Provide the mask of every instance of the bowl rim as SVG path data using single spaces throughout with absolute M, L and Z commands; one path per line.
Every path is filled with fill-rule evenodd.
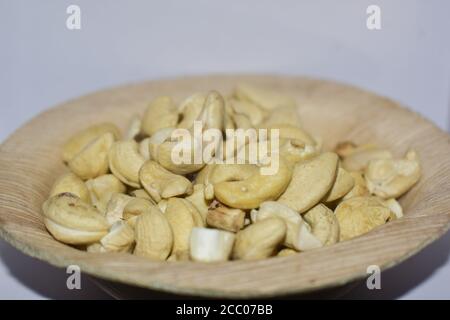
M 13 209 L 17 211 L 23 210 L 23 206 L 19 206 L 10 199 L 11 193 L 4 192 L 7 186 L 1 186 L 7 171 L 0 171 L 0 236 L 17 249 L 26 254 L 58 267 L 65 267 L 72 264 L 78 264 L 83 271 L 98 278 L 171 293 L 210 297 L 241 298 L 269 297 L 302 293 L 338 286 L 367 276 L 363 269 L 359 269 L 350 274 L 340 277 L 336 276 L 333 280 L 315 283 L 302 287 L 275 285 L 272 289 L 260 291 L 253 284 L 244 287 L 234 286 L 230 288 L 190 287 L 188 281 L 180 285 L 167 280 L 168 274 L 152 279 L 147 277 L 145 282 L 140 282 L 135 278 L 125 274 L 118 275 L 104 266 L 92 263 L 92 259 L 80 259 L 80 255 L 75 255 L 71 258 L 66 256 L 58 256 L 55 252 L 47 250 L 38 244 L 26 240 L 22 231 L 14 228 L 10 228 L 8 212 Z M 295 76 L 242 74 L 234 75 L 211 75 L 191 76 L 147 81 L 106 89 L 73 99 L 42 112 L 26 123 L 7 138 L 0 147 L 0 161 L 12 161 L 6 155 L 5 150 L 14 150 L 14 145 L 19 141 L 23 143 L 25 133 L 39 126 L 50 118 L 63 114 L 89 100 L 102 99 L 107 95 L 145 88 L 155 88 L 159 86 L 167 86 L 175 88 L 180 83 L 184 85 L 189 82 L 228 81 L 268 81 L 273 84 L 279 82 L 285 84 L 301 82 L 314 83 L 332 86 L 354 92 L 365 93 L 387 102 L 386 106 L 400 113 L 412 117 L 426 127 L 431 134 L 439 137 L 439 142 L 449 141 L 449 136 L 435 125 L 415 112 L 390 100 L 355 87 L 330 81 Z M 301 269 L 302 265 L 296 257 L 284 257 L 259 261 L 237 261 L 214 264 L 204 264 L 193 262 L 179 262 L 163 264 L 166 266 L 175 264 L 172 272 L 179 272 L 185 267 L 190 269 L 189 276 L 195 278 L 196 271 L 192 264 L 209 273 L 214 272 L 213 268 L 235 265 L 224 271 L 233 273 L 230 279 L 238 279 L 237 273 L 240 269 L 245 275 L 253 271 L 253 267 L 283 270 L 280 261 L 290 264 L 292 270 Z M 428 214 L 406 217 L 405 221 L 427 217 L 434 220 L 429 223 L 429 229 L 420 230 L 425 233 L 415 240 L 414 246 L 401 253 L 385 260 L 379 264 L 381 271 L 386 270 L 402 262 L 422 249 L 443 235 L 450 227 L 450 214 L 448 213 Z M 348 247 L 350 243 L 364 242 L 374 238 L 378 235 L 386 235 L 383 231 L 384 226 L 368 234 L 351 241 L 343 242 L 323 249 L 335 254 L 339 247 Z M 118 254 L 104 254 L 105 261 L 114 261 Z M 152 270 L 161 266 L 161 262 L 145 261 L 145 264 L 153 264 Z M 450 197 L 443 199 L 446 210 L 450 209 Z M 402 224 L 394 222 L 390 228 L 402 229 L 394 226 Z M 414 230 L 414 223 L 408 227 Z M 450 154 L 447 149 L 446 156 Z M 74 253 L 68 250 L 68 254 Z

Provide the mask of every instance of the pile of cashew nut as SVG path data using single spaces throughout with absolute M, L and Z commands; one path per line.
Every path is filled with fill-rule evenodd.
M 247 260 L 289 255 L 319 248 L 360 236 L 385 223 L 403 216 L 402 209 L 397 199 L 414 186 L 420 177 L 421 171 L 417 153 L 410 149 L 402 159 L 395 158 L 389 150 L 371 144 L 359 145 L 347 141 L 338 144 L 334 150 L 322 151 L 321 140 L 302 129 L 295 100 L 289 97 L 243 83 L 227 98 L 215 91 L 194 94 L 178 104 L 165 95 L 150 102 L 143 116 L 136 116 L 131 119 L 127 132 L 123 135 L 113 123 L 100 123 L 78 132 L 63 145 L 62 158 L 70 170 L 57 179 L 43 208 L 43 217 L 46 228 L 56 240 L 94 253 L 125 252 L 155 260 L 213 262 L 242 259 Z M 191 130 L 195 121 L 200 121 L 207 128 L 214 128 L 223 132 L 227 129 L 277 129 L 279 133 L 279 167 L 275 174 L 261 175 L 261 165 L 252 163 L 176 163 L 171 156 L 177 142 L 170 138 L 176 128 Z M 249 147 L 248 143 L 238 150 L 225 142 L 227 155 L 234 155 Z

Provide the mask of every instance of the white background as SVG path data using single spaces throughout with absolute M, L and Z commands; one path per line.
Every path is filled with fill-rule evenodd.
M 447 128 L 449 103 L 450 1 L 367 1 L 363 0 L 345 1 L 249 1 L 108 1 L 104 0 L 88 1 L 16 1 L 0 0 L 0 141 L 4 139 L 23 123 L 43 110 L 71 98 L 103 88 L 141 80 L 192 74 L 246 72 L 297 74 L 334 79 L 357 85 L 397 100 L 424 115 L 443 129 Z M 365 298 L 450 298 L 450 235 L 446 236 L 417 255 L 392 270 L 382 273 L 382 290 L 373 292 L 360 285 L 347 296 Z M 84 277 L 83 290 L 74 292 L 65 288 L 65 273 L 23 255 L 0 240 L 0 298 L 102 298 L 107 297 Z M 366 27 L 366 9 L 371 3 L 381 6 L 382 30 L 370 32 Z M 66 7 L 74 3 L 81 7 L 82 30 L 71 31 L 66 28 Z

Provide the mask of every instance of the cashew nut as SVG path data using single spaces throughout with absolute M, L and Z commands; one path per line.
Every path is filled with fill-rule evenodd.
M 118 221 L 113 224 L 108 234 L 103 237 L 100 241 L 104 252 L 129 252 L 134 244 L 135 238 L 135 233 L 132 227 L 131 227 L 126 223 L 122 221 Z
M 285 192 L 280 197 L 278 201 L 290 207 L 299 213 L 303 213 L 317 204 L 330 190 L 335 180 L 338 164 L 338 156 L 334 153 L 328 152 L 320 155 L 310 160 L 304 162 L 300 162 L 295 165 L 291 181 Z
M 106 206 L 106 209 L 105 216 L 109 224 L 112 225 L 118 221 L 119 221 L 123 219 L 123 214 L 125 206 L 132 200 L 136 198 L 123 194 L 119 193 L 115 193 L 113 194 L 112 194 Z
M 410 149 L 407 153 L 404 159 L 382 159 L 370 161 L 368 167 L 366 168 L 365 175 L 367 186 L 370 192 L 384 199 L 391 198 L 398 198 L 416 184 L 420 177 L 421 173 L 420 166 L 416 152 Z
M 331 209 L 322 204 L 318 204 L 303 215 L 303 219 L 311 226 L 311 232 L 324 246 L 333 244 L 339 241 L 339 223 L 336 217 Z
M 239 209 L 233 209 L 220 205 L 212 210 L 207 211 L 206 221 L 207 225 L 218 229 L 225 230 L 233 232 L 237 232 L 244 227 L 245 212 Z
M 114 124 L 110 123 L 102 123 L 90 127 L 81 131 L 77 133 L 73 136 L 64 144 L 62 156 L 64 161 L 68 162 L 91 142 L 106 133 L 112 133 L 115 139 L 120 139 L 120 132 L 118 128 Z
M 263 202 L 277 199 L 286 189 L 291 180 L 292 172 L 287 163 L 282 157 L 279 157 L 279 163 L 277 173 L 265 175 L 261 174 L 261 167 L 256 165 L 225 164 L 216 166 L 212 172 L 211 179 L 214 186 L 214 193 L 216 198 L 221 202 L 230 207 L 241 209 L 251 209 L 256 208 Z
M 181 121 L 178 123 L 177 128 L 188 129 L 192 127 L 194 122 L 200 114 L 203 108 L 206 98 L 203 94 L 197 93 L 190 96 L 183 101 L 179 106 L 178 110 L 181 115 Z
M 350 239 L 366 233 L 378 226 L 385 224 L 388 219 L 390 218 L 391 210 L 382 203 L 378 198 L 369 196 L 371 197 L 354 197 L 340 203 L 335 210 L 335 214 L 340 226 L 340 240 L 342 241 Z
M 250 124 L 252 127 L 256 127 L 258 125 L 264 120 L 268 113 L 268 112 L 257 105 L 253 103 L 246 101 L 232 99 L 228 101 L 235 115 L 242 115 L 249 119 Z
M 199 212 L 202 216 L 204 221 L 206 221 L 206 216 L 207 216 L 210 203 L 211 203 L 212 197 L 207 197 L 208 189 L 213 185 L 204 186 L 206 185 L 200 184 L 195 184 L 193 187 L 193 192 L 190 196 L 186 197 L 186 200 L 190 201 Z
M 144 157 L 139 153 L 138 146 L 137 142 L 133 140 L 129 140 L 125 141 L 121 141 L 115 142 L 109 151 L 109 165 L 112 173 L 120 180 L 124 183 L 132 187 L 136 188 L 140 188 L 139 177 L 139 170 L 143 165 L 145 161 Z
M 169 255 L 171 253 L 174 242 L 174 237 L 172 230 L 166 217 L 156 206 L 152 206 L 150 210 L 146 211 L 140 215 L 137 219 L 135 227 L 136 245 L 134 252 L 135 255 L 160 260 L 165 260 Z
M 125 140 L 130 140 L 135 139 L 140 135 L 141 131 L 142 123 L 141 119 L 139 115 L 136 115 L 131 118 L 128 129 L 125 136 Z
M 190 181 L 183 176 L 172 173 L 164 168 L 155 161 L 149 160 L 142 167 L 139 174 L 141 183 L 144 188 L 157 203 L 163 198 L 168 198 L 192 193 L 192 185 Z
M 179 253 L 183 252 L 186 253 L 189 251 L 191 230 L 195 227 L 204 227 L 204 223 L 200 214 L 190 202 L 181 198 L 170 198 L 167 203 L 167 207 L 165 213 L 173 232 L 173 253 Z
M 228 260 L 232 250 L 235 237 L 233 233 L 225 231 L 204 228 L 194 227 L 191 232 L 190 241 L 190 256 L 194 261 L 207 262 L 216 262 Z
M 350 174 L 354 180 L 354 185 L 352 189 L 342 198 L 342 200 L 346 200 L 351 198 L 354 197 L 363 196 L 367 196 L 369 195 L 369 191 L 367 188 L 366 182 L 364 177 L 362 173 L 360 172 L 350 172 Z
M 126 202 L 125 206 L 123 208 L 122 213 L 122 218 L 128 222 L 131 226 L 135 226 L 136 221 L 138 216 L 142 215 L 145 212 L 147 212 L 151 210 L 154 205 L 150 200 L 141 198 L 133 198 Z
M 62 193 L 48 199 L 43 205 L 44 222 L 46 227 L 53 237 L 62 242 L 69 244 L 80 245 L 93 243 L 98 241 L 109 232 L 109 224 L 103 215 L 91 205 L 85 202 L 75 195 L 68 193 Z
M 176 107 L 173 101 L 170 97 L 165 96 L 161 96 L 153 100 L 148 107 L 144 115 L 142 122 L 142 129 L 146 134 L 150 136 L 159 130 L 164 128 L 173 127 L 177 126 L 178 119 L 178 115 Z
M 272 201 L 268 201 L 261 204 L 259 210 L 255 210 L 255 209 L 251 211 L 251 218 L 254 223 L 265 219 L 272 218 L 276 217 L 282 219 L 285 223 L 287 228 L 286 235 L 284 241 L 284 245 L 290 248 L 294 248 L 294 243 L 295 243 L 300 225 L 302 222 L 302 218 L 299 213 L 295 211 L 287 206 L 278 202 Z
M 108 164 L 108 152 L 115 140 L 113 133 L 105 133 L 88 144 L 67 163 L 69 167 L 76 175 L 85 180 L 94 178 L 107 173 L 109 169 Z
M 293 255 L 299 253 L 296 250 L 288 248 L 283 248 L 285 249 L 280 250 L 277 255 L 279 257 L 285 257 Z
M 255 223 L 238 232 L 236 236 L 235 244 L 233 249 L 232 256 L 235 259 L 250 260 L 266 258 L 274 254 L 276 250 L 283 242 L 286 236 L 287 227 L 283 220 L 276 218 L 268 218 Z
M 368 165 L 369 161 L 379 159 L 390 159 L 393 157 L 391 151 L 384 149 L 379 149 L 377 146 L 370 144 L 364 145 L 354 148 L 348 155 L 343 158 L 342 163 L 342 167 L 348 171 L 363 171 Z
M 112 174 L 106 174 L 93 179 L 87 180 L 85 183 L 89 192 L 90 198 L 93 205 L 101 212 L 105 212 L 107 204 L 111 198 L 112 194 L 117 193 L 123 193 L 127 190 L 124 184 Z
M 58 194 L 63 193 L 69 193 L 73 194 L 77 196 L 82 200 L 88 203 L 91 203 L 91 201 L 88 188 L 84 182 L 79 177 L 74 174 L 69 172 L 59 177 L 55 182 L 52 187 L 49 197 L 52 197 Z
M 341 198 L 351 191 L 355 184 L 354 179 L 351 174 L 344 169 L 339 167 L 335 181 L 331 189 L 323 199 L 324 202 L 331 202 Z

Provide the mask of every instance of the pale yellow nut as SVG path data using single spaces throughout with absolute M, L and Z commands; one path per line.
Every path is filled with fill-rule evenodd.
M 322 204 L 318 204 L 303 215 L 303 218 L 308 224 L 311 228 L 312 233 L 324 246 L 333 244 L 339 242 L 339 233 L 340 235 L 339 223 L 336 217 L 331 209 Z
M 296 239 L 294 243 L 294 248 L 299 251 L 307 251 L 320 248 L 323 247 L 323 243 L 313 234 L 311 226 L 306 222 L 307 221 L 302 220 L 301 224 L 300 224 Z
M 97 242 L 108 233 L 109 225 L 104 216 L 92 206 L 71 193 L 62 193 L 48 199 L 43 205 L 44 222 L 46 227 L 55 239 L 68 244 L 81 245 Z
M 186 197 L 186 200 L 190 201 L 203 217 L 204 221 L 206 221 L 206 217 L 208 213 L 209 206 L 211 202 L 212 198 L 207 199 L 206 194 L 208 191 L 206 186 L 202 184 L 195 184 L 193 187 L 193 192 L 190 196 Z
M 95 178 L 107 173 L 109 169 L 108 162 L 108 153 L 115 140 L 113 133 L 105 133 L 85 146 L 85 147 L 68 162 L 68 165 L 72 172 L 84 180 Z
M 57 179 L 53 185 L 49 197 L 51 197 L 61 193 L 69 193 L 73 194 L 77 196 L 82 200 L 88 203 L 91 203 L 91 201 L 88 188 L 84 182 L 77 176 L 73 173 L 69 172 L 69 173 L 64 174 Z
M 310 145 L 306 144 L 302 141 L 298 140 L 286 139 L 280 139 L 279 143 L 280 153 L 287 161 L 294 165 L 298 162 L 311 159 L 320 154 L 320 147 L 317 145 Z
M 233 99 L 229 99 L 229 103 L 235 115 L 243 115 L 248 118 L 250 123 L 252 127 L 255 127 L 261 123 L 268 116 L 268 112 L 257 105 L 251 102 Z
M 354 188 L 355 183 L 354 179 L 351 174 L 344 169 L 339 166 L 337 173 L 335 181 L 331 189 L 322 200 L 324 202 L 331 202 L 343 197 Z
M 383 200 L 382 199 L 382 203 L 390 209 L 391 213 L 390 219 L 388 220 L 393 220 L 402 218 L 404 214 L 403 215 L 403 210 L 400 204 L 396 199 L 392 198 L 391 199 Z
M 90 143 L 101 136 L 106 133 L 112 133 L 115 139 L 120 139 L 120 131 L 114 124 L 110 123 L 101 123 L 87 128 L 77 133 L 73 136 L 64 144 L 62 157 L 65 162 L 69 162 L 70 160 Z
M 369 194 L 369 190 L 367 189 L 367 185 L 364 177 L 362 173 L 360 172 L 350 172 L 350 175 L 353 177 L 354 181 L 354 185 L 352 189 L 342 198 L 342 200 L 346 200 L 352 198 L 352 197 L 363 196 L 368 196 Z
M 146 134 L 150 136 L 159 130 L 164 128 L 171 127 L 176 127 L 178 120 L 178 113 L 175 105 L 173 101 L 170 97 L 165 96 L 161 96 L 153 100 L 149 105 L 143 117 L 142 124 L 142 129 Z
M 384 149 L 379 149 L 377 146 L 370 144 L 366 145 L 363 145 L 355 148 L 349 155 L 344 157 L 342 161 L 342 167 L 348 171 L 361 171 L 365 169 L 371 160 L 382 159 L 390 159 L 393 157 L 391 151 Z
M 217 129 L 223 131 L 224 127 L 225 113 L 225 102 L 223 97 L 216 91 L 211 91 L 207 94 L 202 110 L 196 120 L 201 121 L 203 125 L 203 129 Z
M 293 249 L 287 248 L 283 248 L 285 249 L 280 250 L 277 255 L 279 257 L 285 257 L 297 254 L 299 252 Z
M 184 175 L 196 172 L 202 169 L 206 165 L 202 158 L 200 161 L 196 161 L 195 155 L 202 155 L 202 145 L 200 140 L 191 138 L 181 141 L 167 141 L 162 143 L 156 147 L 153 152 L 151 150 L 152 159 L 154 159 L 163 167 L 173 173 L 177 174 Z M 180 159 L 176 158 L 180 154 Z M 186 154 L 185 158 L 182 156 Z M 156 154 L 156 156 L 152 155 Z
M 86 251 L 90 253 L 98 254 L 99 253 L 103 253 L 107 252 L 105 248 L 103 247 L 101 243 L 93 243 L 91 244 L 86 246 Z
M 370 192 L 384 199 L 393 198 L 398 198 L 416 184 L 420 178 L 421 174 L 420 166 L 417 155 L 415 151 L 409 151 L 406 155 L 404 159 L 382 159 L 370 161 L 368 167 L 366 168 L 365 175 L 367 186 Z
M 271 110 L 275 109 L 279 107 L 296 107 L 296 102 L 292 97 L 286 96 L 278 92 L 269 90 L 265 88 L 260 88 L 256 86 L 248 84 L 242 83 L 235 87 L 234 95 L 237 99 L 252 102 L 267 110 Z
M 129 221 L 129 220 L 139 216 L 145 212 L 147 212 L 151 210 L 155 205 L 155 204 L 150 201 L 150 200 L 142 198 L 134 198 L 129 201 L 128 201 L 123 209 L 123 216 L 122 216 L 124 220 Z M 133 225 L 134 221 L 130 223 Z
M 190 96 L 183 101 L 179 106 L 178 111 L 181 115 L 181 120 L 178 124 L 176 128 L 189 129 L 192 127 L 194 122 L 200 114 L 203 108 L 206 98 L 204 94 L 197 93 Z
M 211 183 L 210 178 L 212 174 L 215 164 L 208 164 L 200 170 L 197 174 L 195 178 L 195 184 L 200 184 L 207 185 Z
M 146 157 L 146 160 L 156 160 L 158 159 L 158 149 L 161 144 L 167 141 L 171 140 L 172 133 L 174 132 L 175 128 L 171 127 L 167 127 L 169 128 L 164 128 L 159 130 L 153 134 L 149 139 L 148 137 L 147 147 L 148 159 Z M 142 150 L 141 153 L 142 153 L 146 152 Z M 144 148 L 144 146 L 141 147 Z
M 280 140 L 281 139 L 286 139 L 300 141 L 304 143 L 305 145 L 316 146 L 317 143 L 314 138 L 301 128 L 291 125 L 271 125 L 273 126 L 263 127 L 269 130 L 268 135 L 269 139 L 271 137 L 270 130 L 278 130 Z
M 278 157 L 278 168 L 274 174 L 269 174 L 263 175 L 260 166 L 254 165 L 226 164 L 217 165 L 212 173 L 211 182 L 214 186 L 214 193 L 216 198 L 221 202 L 230 207 L 241 209 L 251 209 L 256 208 L 263 202 L 277 199 L 286 189 L 291 179 L 292 171 L 287 162 L 282 157 Z
M 109 165 L 112 173 L 120 180 L 127 185 L 136 188 L 140 188 L 139 172 L 145 161 L 144 157 L 139 153 L 137 141 L 132 140 L 125 141 L 119 141 L 113 144 L 109 152 Z
M 203 219 L 200 214 L 190 202 L 184 199 L 178 198 L 170 198 L 168 201 L 166 210 L 164 214 L 168 220 L 173 232 L 174 241 L 173 246 L 173 253 L 188 252 L 190 244 L 190 238 L 191 232 L 194 227 L 204 227 Z
M 206 262 L 214 262 L 227 261 L 229 258 L 233 247 L 235 236 L 233 233 L 225 231 L 195 227 L 192 230 L 190 238 L 190 256 L 193 261 Z
M 267 258 L 275 253 L 277 249 L 284 241 L 286 235 L 287 227 L 283 220 L 276 218 L 268 218 L 250 225 L 236 234 L 236 239 L 232 254 L 233 259 L 251 260 Z
M 190 181 L 183 176 L 172 173 L 164 168 L 155 161 L 149 160 L 142 167 L 139 174 L 141 183 L 144 188 L 157 203 L 164 198 L 169 198 L 182 195 L 191 194 L 192 192 L 192 185 Z
M 108 203 L 114 193 L 123 193 L 127 190 L 124 184 L 112 174 L 106 174 L 93 179 L 87 180 L 85 184 L 86 184 L 92 204 L 101 212 L 105 212 L 107 203 Z
M 118 221 L 120 221 L 123 219 L 123 215 L 124 209 L 128 203 L 134 199 L 136 199 L 132 197 L 124 194 L 119 193 L 116 193 L 112 194 L 106 206 L 106 209 L 105 216 L 109 224 L 112 225 Z
M 129 123 L 129 125 L 125 135 L 125 140 L 129 140 L 136 139 L 141 133 L 142 121 L 139 115 L 136 115 L 132 117 Z
M 113 224 L 108 234 L 103 237 L 100 241 L 100 243 L 106 252 L 129 252 L 133 245 L 135 240 L 135 233 L 133 228 L 123 221 L 119 221 Z
M 246 213 L 240 209 L 233 209 L 220 205 L 212 210 L 207 211 L 206 220 L 207 225 L 215 228 L 232 232 L 237 232 L 244 227 L 244 221 Z
M 383 204 L 380 200 L 375 197 L 355 197 L 350 199 L 346 200 L 339 204 L 335 210 L 335 214 L 340 226 L 340 240 L 343 241 L 362 235 L 381 225 L 385 224 L 389 218 L 391 213 L 390 209 Z
M 304 162 L 300 162 L 295 165 L 291 181 L 285 192 L 280 197 L 278 201 L 290 207 L 299 213 L 303 213 L 317 204 L 330 190 L 335 180 L 338 166 L 338 156 L 334 153 L 328 152 L 320 155 L 310 160 Z
M 286 224 L 287 230 L 286 236 L 284 240 L 284 245 L 290 248 L 294 248 L 294 243 L 296 240 L 299 228 L 302 222 L 302 218 L 299 213 L 295 211 L 287 206 L 281 203 L 273 201 L 262 202 L 258 210 L 251 210 L 251 218 L 254 223 L 265 219 L 272 218 L 279 218 L 283 220 Z
M 281 107 L 271 110 L 267 117 L 261 124 L 262 127 L 268 127 L 272 126 L 275 127 L 288 125 L 286 126 L 292 126 L 301 127 L 301 123 L 298 111 L 296 107 L 292 106 L 288 106 L 284 107 Z
M 172 230 L 166 217 L 156 206 L 152 206 L 151 210 L 145 212 L 138 217 L 136 222 L 135 229 L 136 245 L 134 251 L 135 255 L 157 260 L 165 260 L 170 255 L 174 241 Z

